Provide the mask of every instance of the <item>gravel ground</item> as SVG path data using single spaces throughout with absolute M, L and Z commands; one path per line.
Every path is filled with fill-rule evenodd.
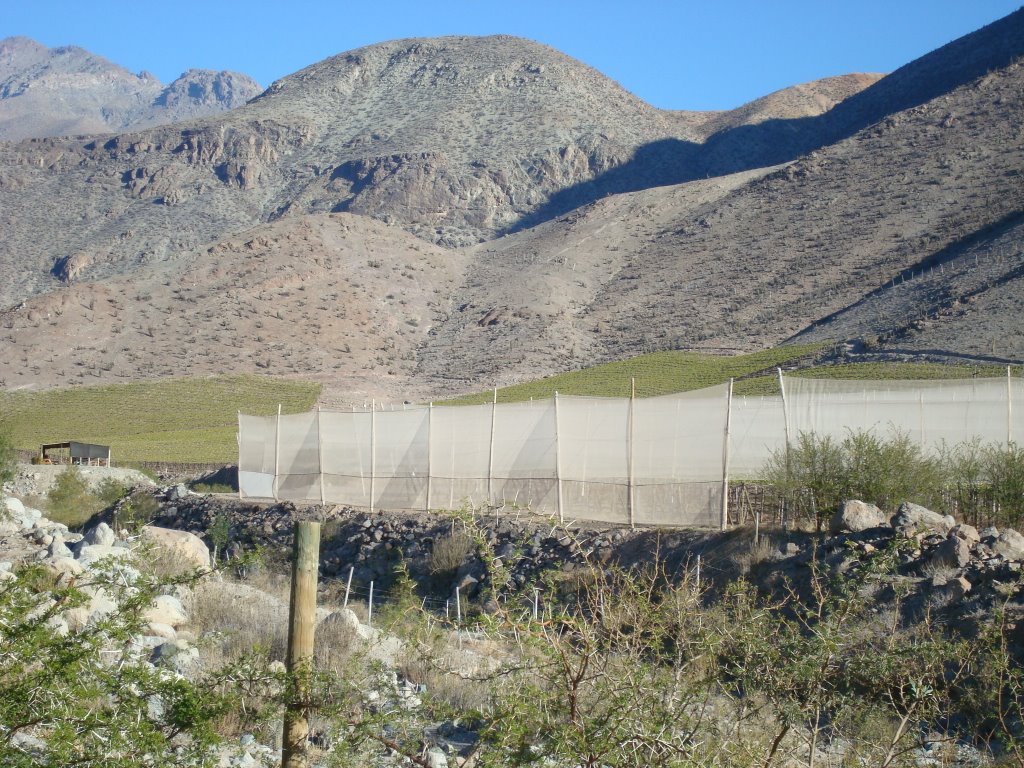
M 45 465 L 19 464 L 16 478 L 3 486 L 4 491 L 17 496 L 36 495 L 45 495 L 54 484 L 57 474 L 64 470 L 65 466 Z M 117 480 L 128 486 L 141 486 L 152 487 L 156 484 L 142 473 L 133 469 L 117 467 L 97 467 L 81 466 L 80 471 L 89 483 L 91 489 L 96 489 L 103 480 L 110 478 Z

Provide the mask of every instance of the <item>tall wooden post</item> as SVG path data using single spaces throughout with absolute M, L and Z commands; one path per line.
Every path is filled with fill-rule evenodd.
M 429 403 L 428 410 L 427 447 L 427 476 L 426 480 L 427 484 L 425 506 L 425 511 L 429 512 L 431 505 L 432 477 L 433 469 L 432 459 L 433 441 L 433 402 Z
M 300 520 L 295 526 L 287 657 L 288 678 L 295 684 L 295 696 L 286 709 L 284 720 L 282 768 L 307 768 L 309 761 L 307 740 L 309 732 L 307 713 L 300 702 L 309 695 L 309 680 L 313 658 L 320 533 L 320 523 Z
M 730 377 L 727 394 L 727 409 L 723 450 L 723 469 L 720 529 L 724 532 L 728 526 L 729 496 L 729 480 L 731 444 L 731 417 L 734 380 Z
M 1012 424 L 1012 376 L 1011 367 L 1007 365 L 1007 445 L 1008 447 L 1013 443 Z
M 561 462 L 561 448 L 559 416 L 559 396 L 557 391 L 554 391 L 554 398 L 555 444 L 555 467 L 556 481 L 557 503 L 557 512 L 560 523 L 564 523 L 563 496 Z
M 280 452 L 281 422 L 282 406 L 279 403 L 277 415 L 275 439 L 275 471 L 273 483 L 273 496 L 275 501 L 279 500 Z
M 493 486 L 494 460 L 495 442 L 495 432 L 497 397 L 497 389 L 495 386 L 493 393 L 490 427 L 490 435 L 487 484 L 488 488 L 488 503 L 493 505 L 495 502 Z
M 323 438 L 321 422 L 321 408 L 319 404 L 317 406 L 317 428 L 318 450 L 318 466 L 319 480 L 320 502 L 321 506 L 325 506 L 326 502 L 325 491 L 324 464 L 323 443 Z
M 634 468 L 634 419 L 635 397 L 635 378 L 631 378 L 631 389 L 627 422 L 627 516 L 630 528 L 635 528 Z

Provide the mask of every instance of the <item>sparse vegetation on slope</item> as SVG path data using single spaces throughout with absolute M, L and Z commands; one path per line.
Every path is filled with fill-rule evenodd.
M 556 391 L 564 395 L 614 397 L 628 397 L 631 389 L 631 379 L 635 379 L 637 397 L 650 397 L 712 386 L 736 379 L 734 392 L 738 395 L 758 395 L 779 394 L 775 367 L 790 368 L 801 363 L 807 367 L 786 371 L 787 375 L 837 379 L 918 379 L 925 380 L 1004 376 L 1007 368 L 996 365 L 971 366 L 928 363 L 856 363 L 836 365 L 810 365 L 826 347 L 822 343 L 784 346 L 740 356 L 723 356 L 681 351 L 662 351 L 564 373 L 504 388 L 498 390 L 498 402 L 513 402 L 552 397 Z M 491 402 L 493 392 L 483 392 L 451 400 L 448 404 L 471 405 Z M 1013 373 L 1018 376 L 1024 374 L 1024 369 L 1018 366 Z
M 191 462 L 233 462 L 237 460 L 237 411 L 261 415 L 275 414 L 279 403 L 285 413 L 305 412 L 316 402 L 321 385 L 248 375 L 238 375 L 44 391 L 0 393 L 0 407 L 4 429 L 16 447 L 35 450 L 44 442 L 72 439 L 111 445 L 114 461 L 149 460 Z
M 552 397 L 555 391 L 565 395 L 617 397 L 629 397 L 631 389 L 631 379 L 635 379 L 637 397 L 651 397 L 710 386 L 793 362 L 800 358 L 817 355 L 823 347 L 822 343 L 781 347 L 739 356 L 724 356 L 678 351 L 661 351 L 564 373 L 498 390 L 498 402 L 511 402 Z M 494 394 L 486 392 L 455 399 L 452 404 L 466 405 L 490 402 Z

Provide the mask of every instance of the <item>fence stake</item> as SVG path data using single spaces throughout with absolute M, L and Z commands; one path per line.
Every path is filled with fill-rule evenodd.
M 631 529 L 635 527 L 634 471 L 634 420 L 635 398 L 635 378 L 631 377 L 631 391 L 629 403 L 627 433 L 627 461 L 628 465 L 627 478 L 627 492 L 628 520 Z
M 318 403 L 317 408 L 317 423 L 318 445 L 318 464 L 319 474 L 320 500 L 321 506 L 325 506 L 325 486 L 324 473 L 323 450 L 323 443 L 321 423 L 321 407 Z
M 1012 381 L 1011 366 L 1007 365 L 1007 445 L 1009 449 L 1012 442 Z
M 727 393 L 727 405 L 723 451 L 723 464 L 722 495 L 720 527 L 723 532 L 728 528 L 729 495 L 729 475 L 731 428 L 731 416 L 734 380 L 730 377 Z
M 497 389 L 495 386 L 493 393 L 490 426 L 490 434 L 487 483 L 488 493 L 488 504 L 495 504 L 493 488 L 493 467 L 494 461 L 495 439 L 496 408 L 497 404 Z
M 373 604 L 374 582 L 371 580 L 369 583 L 368 615 L 367 625 L 372 627 Z
M 702 554 L 698 553 L 696 559 L 696 569 L 695 582 L 696 590 L 699 594 L 700 589 L 701 573 L 701 555 Z
M 425 511 L 429 512 L 431 505 L 432 477 L 432 448 L 433 444 L 432 440 L 433 426 L 433 404 L 431 401 L 428 406 L 427 441 L 427 476 L 426 480 L 427 484 L 425 506 Z
M 273 497 L 275 501 L 279 500 L 279 486 L 280 464 L 280 444 L 281 422 L 281 415 L 282 407 L 279 403 L 277 415 L 275 442 L 275 471 L 273 485 Z
M 777 370 L 784 415 L 786 439 L 786 446 L 785 450 L 787 477 L 791 474 L 791 437 L 790 416 L 781 367 L 778 367 Z M 782 531 L 786 531 L 785 501 L 780 501 L 782 508 L 780 512 L 781 524 Z
M 320 532 L 320 523 L 300 520 L 295 526 L 287 660 L 288 674 L 296 685 L 298 702 L 304 700 L 308 693 L 314 645 L 314 637 Z M 286 709 L 284 720 L 282 768 L 306 768 L 308 764 L 307 741 L 309 726 L 306 710 L 293 704 Z
M 563 498 L 563 492 L 561 474 L 561 454 L 559 434 L 559 396 L 556 390 L 554 396 L 555 445 L 555 463 L 557 498 L 557 510 L 560 523 L 564 523 Z
M 457 585 L 455 589 L 456 611 L 456 616 L 457 624 L 461 625 L 462 616 L 461 611 L 461 600 L 460 591 Z
M 375 400 L 371 402 L 370 427 L 370 490 L 369 509 L 371 515 L 374 512 L 375 492 L 375 413 Z
M 343 608 L 346 608 L 349 601 L 350 592 L 353 576 L 354 570 L 354 566 L 350 566 L 350 568 L 347 580 L 344 600 L 343 603 Z
M 539 610 L 539 588 L 534 588 L 533 615 L 533 619 L 536 621 L 539 617 L 538 608 Z

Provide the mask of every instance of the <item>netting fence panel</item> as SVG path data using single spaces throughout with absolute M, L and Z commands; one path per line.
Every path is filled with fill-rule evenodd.
M 987 443 L 1005 443 L 1010 432 L 1011 404 L 1014 380 L 990 378 L 924 381 L 857 381 L 785 377 L 784 382 L 790 433 L 792 440 L 801 432 L 813 433 L 840 441 L 852 432 L 869 430 L 882 439 L 900 431 L 923 448 L 933 450 L 943 444 L 952 445 L 975 438 Z
M 239 414 L 239 429 L 238 433 L 239 459 L 238 469 L 240 494 L 242 497 L 267 498 L 273 497 L 274 493 L 276 450 L 276 417 L 272 419 Z
M 492 480 L 489 494 L 493 503 L 526 507 L 536 510 L 555 510 L 557 506 L 557 446 L 554 404 L 552 400 L 502 404 L 494 405 L 493 426 Z
M 580 397 L 557 397 L 558 473 L 561 482 L 561 509 L 556 502 L 555 509 L 566 519 L 582 519 L 607 522 L 627 522 L 629 463 L 629 436 L 630 400 Z
M 320 415 L 321 439 L 323 453 L 324 491 L 325 500 L 367 508 L 371 503 L 371 415 L 367 412 L 348 412 L 322 411 Z
M 430 469 L 429 440 L 430 416 L 428 408 L 373 413 L 374 498 L 372 506 L 396 509 L 426 509 L 428 486 L 427 480 Z
M 318 413 L 314 412 L 278 416 L 280 431 L 278 436 L 277 483 L 277 497 L 286 500 L 298 500 L 321 499 L 320 484 L 321 470 Z
M 487 472 L 488 474 L 491 427 L 491 405 L 460 407 L 434 407 L 429 415 L 430 425 L 430 480 L 429 507 L 435 509 L 456 509 L 465 504 L 475 505 L 486 502 L 488 493 Z
M 784 450 L 786 445 L 786 433 L 785 412 L 782 399 L 778 396 L 751 396 L 739 397 L 733 396 L 730 423 L 729 450 L 730 477 L 736 480 L 755 480 L 773 453 Z
M 808 431 L 840 441 L 853 431 L 871 430 L 884 439 L 899 429 L 927 450 L 972 439 L 1001 444 L 1024 439 L 1024 380 L 1007 378 L 931 381 L 849 381 L 782 377 L 784 397 L 730 397 L 726 386 L 643 400 L 564 397 L 536 402 L 464 407 L 421 407 L 400 411 L 322 411 L 274 417 L 239 416 L 239 484 L 241 497 L 328 501 L 372 508 L 419 509 L 457 508 L 465 504 L 519 505 L 570 520 L 638 524 L 715 526 L 720 523 L 726 475 L 735 480 L 755 479 L 773 452 L 784 451 L 787 439 Z

